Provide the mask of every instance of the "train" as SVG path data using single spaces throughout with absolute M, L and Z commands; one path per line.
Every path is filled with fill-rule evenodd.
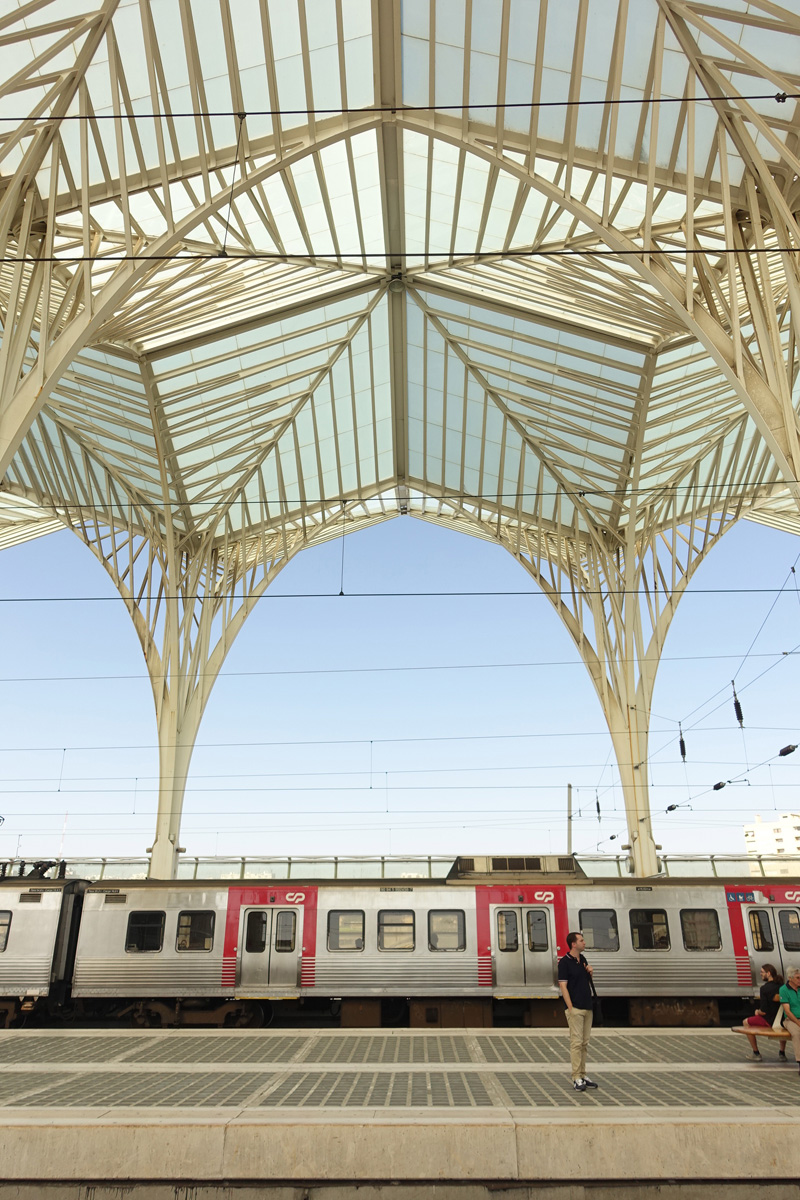
M 800 879 L 665 879 L 589 878 L 574 860 L 459 858 L 443 879 L 184 881 L 132 880 L 100 881 L 20 877 L 0 879 L 0 1027 L 18 1026 L 31 1013 L 44 1020 L 117 1019 L 147 1026 L 257 1026 L 276 1013 L 331 1011 L 345 1025 L 489 1026 L 499 1021 L 541 1025 L 564 1022 L 556 972 L 570 929 L 583 932 L 598 991 L 622 1020 L 641 1025 L 719 1024 L 721 1011 L 745 1010 L 757 994 L 760 966 L 769 961 L 781 971 L 800 962 Z

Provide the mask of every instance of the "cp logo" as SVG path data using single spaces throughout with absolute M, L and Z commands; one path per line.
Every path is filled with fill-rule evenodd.
M 787 891 L 785 895 L 788 902 L 796 902 L 800 901 L 800 891 Z
M 286 892 L 286 902 L 291 904 L 294 903 L 302 903 L 305 899 L 305 893 L 301 892 Z
M 554 893 L 551 891 L 538 891 L 534 893 L 534 900 L 541 902 L 546 902 L 554 900 Z

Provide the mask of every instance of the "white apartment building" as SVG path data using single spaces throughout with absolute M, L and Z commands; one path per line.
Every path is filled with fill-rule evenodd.
M 744 826 L 744 835 L 748 853 L 767 855 L 800 855 L 800 812 L 779 814 L 775 813 L 764 818 L 760 815 L 756 815 L 755 822 Z

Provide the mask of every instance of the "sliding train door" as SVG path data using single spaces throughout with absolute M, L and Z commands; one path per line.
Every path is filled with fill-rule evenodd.
M 553 986 L 552 915 L 549 908 L 499 905 L 493 910 L 492 929 L 496 988 L 509 992 L 524 988 L 524 994 L 534 993 L 551 994 Z
M 267 989 L 282 988 L 294 988 L 298 986 L 299 941 L 303 916 L 302 908 L 247 907 L 242 909 L 240 932 L 240 956 L 238 985 L 241 990 L 256 995 Z

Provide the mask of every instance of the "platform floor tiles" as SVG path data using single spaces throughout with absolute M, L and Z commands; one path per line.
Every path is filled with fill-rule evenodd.
M 12 1030 L 0 1034 L 0 1109 L 35 1110 L 165 1109 L 338 1110 L 476 1110 L 507 1109 L 616 1111 L 635 1108 L 740 1109 L 760 1105 L 800 1106 L 800 1075 L 794 1062 L 779 1064 L 775 1047 L 767 1046 L 761 1066 L 747 1062 L 745 1040 L 724 1030 L 683 1031 L 599 1030 L 592 1034 L 589 1063 L 599 1090 L 576 1094 L 570 1082 L 566 1031 L 416 1033 L 412 1031 L 298 1033 L 251 1031 L 72 1031 L 56 1033 Z

